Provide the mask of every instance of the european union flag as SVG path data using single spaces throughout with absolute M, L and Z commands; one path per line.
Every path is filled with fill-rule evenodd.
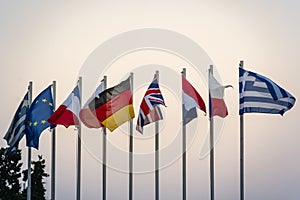
M 43 91 L 35 98 L 30 107 L 27 118 L 26 130 L 27 130 L 26 136 L 27 144 L 28 147 L 33 147 L 37 149 L 38 149 L 39 145 L 39 138 L 42 131 L 49 127 L 53 127 L 55 126 L 49 124 L 47 120 L 53 114 L 54 110 L 53 99 L 51 89 L 52 85 L 51 85 Z
M 24 97 L 17 110 L 12 121 L 8 130 L 4 138 L 9 146 L 9 147 L 6 152 L 6 154 L 15 153 L 18 148 L 19 142 L 25 134 L 26 118 L 29 108 L 29 104 L 28 93 L 30 92 L 27 92 Z

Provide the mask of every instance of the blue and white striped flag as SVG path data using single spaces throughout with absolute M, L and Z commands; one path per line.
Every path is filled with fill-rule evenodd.
M 17 110 L 12 121 L 8 130 L 4 137 L 4 138 L 9 146 L 9 147 L 6 152 L 7 154 L 15 152 L 18 148 L 19 141 L 20 141 L 25 134 L 25 131 L 26 119 L 30 104 L 29 102 L 28 95 L 29 92 L 27 92 L 24 97 Z
M 285 90 L 269 79 L 263 76 L 256 73 L 239 68 L 239 83 L 240 105 L 239 114 L 242 115 L 245 113 L 261 113 L 278 114 L 283 115 L 287 111 L 291 109 L 295 103 L 296 99 L 289 93 Z

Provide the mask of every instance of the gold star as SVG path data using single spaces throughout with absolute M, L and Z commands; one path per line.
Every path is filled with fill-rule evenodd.
M 32 126 L 32 122 L 28 121 L 28 125 L 31 126 Z
M 52 102 L 49 102 L 49 106 L 53 107 L 51 106 L 53 106 Z
M 36 120 L 34 123 L 34 126 L 37 126 L 38 124 L 38 122 Z
M 44 124 L 46 123 L 46 120 L 42 120 L 41 123 Z
M 42 98 L 42 102 L 44 102 L 44 103 L 48 101 L 44 98 L 43 100 Z

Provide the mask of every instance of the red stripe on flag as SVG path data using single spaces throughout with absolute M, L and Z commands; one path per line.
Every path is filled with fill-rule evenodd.
M 150 94 L 161 94 L 161 93 L 160 89 L 148 89 L 145 94 L 144 96 L 146 96 Z
M 212 111 L 211 115 L 213 116 L 217 116 L 216 115 L 221 117 L 224 118 L 228 115 L 228 112 L 224 99 L 212 98 L 211 99 L 212 107 Z
M 182 89 L 184 93 L 194 99 L 197 104 L 199 105 L 200 109 L 206 113 L 206 111 L 205 104 L 203 100 L 199 94 L 193 86 L 187 81 L 185 77 L 182 76 Z
M 147 104 L 144 98 L 143 99 L 141 103 L 140 108 L 143 112 L 145 116 L 150 112 L 149 106 Z
M 125 91 L 104 104 L 94 110 L 93 112 L 97 117 L 97 119 L 101 122 L 102 122 L 109 117 L 115 113 L 122 108 L 128 105 L 132 104 L 132 93 L 130 90 L 126 90 L 128 91 Z
M 98 120 L 95 115 L 89 108 L 88 106 L 87 108 L 83 108 L 80 112 L 79 115 L 82 122 L 83 122 L 86 127 L 91 128 L 100 128 L 104 126 L 98 121 Z
M 67 128 L 71 125 L 79 125 L 79 120 L 73 112 L 67 109 L 67 108 L 65 105 L 61 105 L 50 117 L 48 120 L 48 121 L 50 124 L 54 124 L 59 125 L 59 124 L 63 125 Z

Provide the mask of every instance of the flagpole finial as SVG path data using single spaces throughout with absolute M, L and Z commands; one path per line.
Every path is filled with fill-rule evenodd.
M 239 67 L 243 68 L 244 64 L 244 61 L 242 59 L 239 64 Z
M 158 80 L 159 75 L 159 71 L 157 69 L 155 72 L 155 76 Z
M 28 90 L 31 90 L 32 84 L 34 82 L 30 81 L 29 80 Z
M 213 65 L 210 65 L 209 68 L 209 72 L 213 74 Z
M 79 76 L 78 81 L 77 79 L 77 84 L 81 84 L 80 83 L 82 80 L 82 76 Z
M 183 76 L 186 77 L 186 68 L 183 68 L 181 73 L 182 73 Z
M 107 89 L 107 76 L 105 74 L 103 77 L 103 81 L 102 79 L 104 86 L 104 88 Z

